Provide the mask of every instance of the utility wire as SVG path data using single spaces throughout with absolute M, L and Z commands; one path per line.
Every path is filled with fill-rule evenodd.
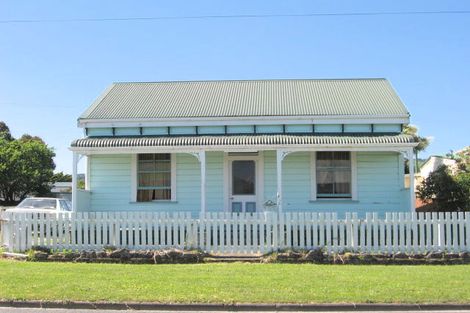
M 178 20 L 195 20 L 218 19 L 255 19 L 272 18 L 323 17 L 346 16 L 378 16 L 411 15 L 424 15 L 465 14 L 470 14 L 470 10 L 461 10 L 459 11 L 399 11 L 377 12 L 348 12 L 326 13 L 285 14 L 250 14 L 228 15 L 210 15 L 188 16 L 174 16 L 140 17 L 105 18 L 81 18 L 59 19 L 22 19 L 0 20 L 0 24 L 36 23 L 62 23 L 87 22 L 138 21 Z

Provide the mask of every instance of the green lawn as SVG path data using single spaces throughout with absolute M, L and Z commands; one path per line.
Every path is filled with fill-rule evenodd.
M 62 263 L 33 263 L 6 261 L 0 261 L 0 299 L 44 300 L 122 301 L 205 303 L 270 303 L 274 302 L 305 303 L 464 303 L 470 301 L 470 266 L 364 266 L 272 264 L 207 264 L 185 265 L 141 265 Z

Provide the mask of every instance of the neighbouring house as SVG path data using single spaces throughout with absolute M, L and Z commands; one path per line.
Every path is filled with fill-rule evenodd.
M 55 197 L 60 198 L 64 198 L 70 200 L 71 200 L 72 190 L 72 182 L 56 182 L 52 184 L 51 190 L 51 194 Z
M 72 182 L 55 182 L 54 184 L 53 182 L 51 189 L 51 193 L 71 193 L 72 189 Z
M 196 216 L 201 212 L 338 212 L 408 212 L 414 209 L 415 202 L 414 187 L 404 188 L 404 158 L 410 158 L 410 171 L 413 178 L 413 147 L 417 144 L 412 137 L 402 133 L 403 127 L 409 123 L 410 114 L 387 79 L 305 79 L 301 80 L 268 80 L 157 82 L 134 82 L 114 83 L 79 117 L 78 124 L 84 131 L 84 137 L 72 142 L 74 176 L 76 181 L 77 164 L 84 155 L 87 163 L 86 190 L 80 192 L 73 183 L 73 203 L 75 211 L 136 211 L 191 212 Z
M 419 191 L 417 188 L 422 184 L 424 180 L 428 178 L 431 173 L 435 171 L 440 167 L 444 165 L 449 168 L 449 169 L 454 175 L 457 170 L 457 161 L 454 159 L 441 156 L 431 156 L 426 159 L 420 167 L 419 172 L 415 173 L 414 178 L 414 184 L 415 192 Z M 409 174 L 405 174 L 405 185 L 408 189 L 410 181 Z
M 449 168 L 450 171 L 454 174 L 456 173 L 457 169 L 457 161 L 454 159 L 441 156 L 431 156 L 420 166 L 419 177 L 423 180 L 424 180 L 429 177 L 429 175 L 440 167 L 444 165 Z

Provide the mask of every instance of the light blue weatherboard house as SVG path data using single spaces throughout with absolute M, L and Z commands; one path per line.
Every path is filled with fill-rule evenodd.
M 413 138 L 402 133 L 403 126 L 409 124 L 409 113 L 387 80 L 383 79 L 308 79 L 302 80 L 264 80 L 113 83 L 79 118 L 77 123 L 84 131 L 85 137 L 72 142 L 74 177 L 76 181 L 78 161 L 86 155 L 87 170 L 85 191 L 73 190 L 74 211 L 125 211 L 192 212 L 195 217 L 200 212 L 306 212 L 374 212 L 407 211 L 414 210 L 414 186 L 404 187 L 404 158 L 413 159 L 412 149 L 416 144 Z M 410 162 L 411 182 L 413 183 L 413 162 Z

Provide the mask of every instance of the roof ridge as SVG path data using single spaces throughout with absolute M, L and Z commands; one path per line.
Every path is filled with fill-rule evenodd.
M 372 77 L 368 78 L 291 78 L 269 79 L 240 79 L 206 80 L 180 80 L 158 81 L 116 81 L 112 84 L 148 84 L 181 83 L 191 83 L 212 82 L 210 83 L 219 82 L 264 82 L 287 81 L 347 81 L 370 80 L 383 80 L 388 81 L 387 78 L 379 77 Z

